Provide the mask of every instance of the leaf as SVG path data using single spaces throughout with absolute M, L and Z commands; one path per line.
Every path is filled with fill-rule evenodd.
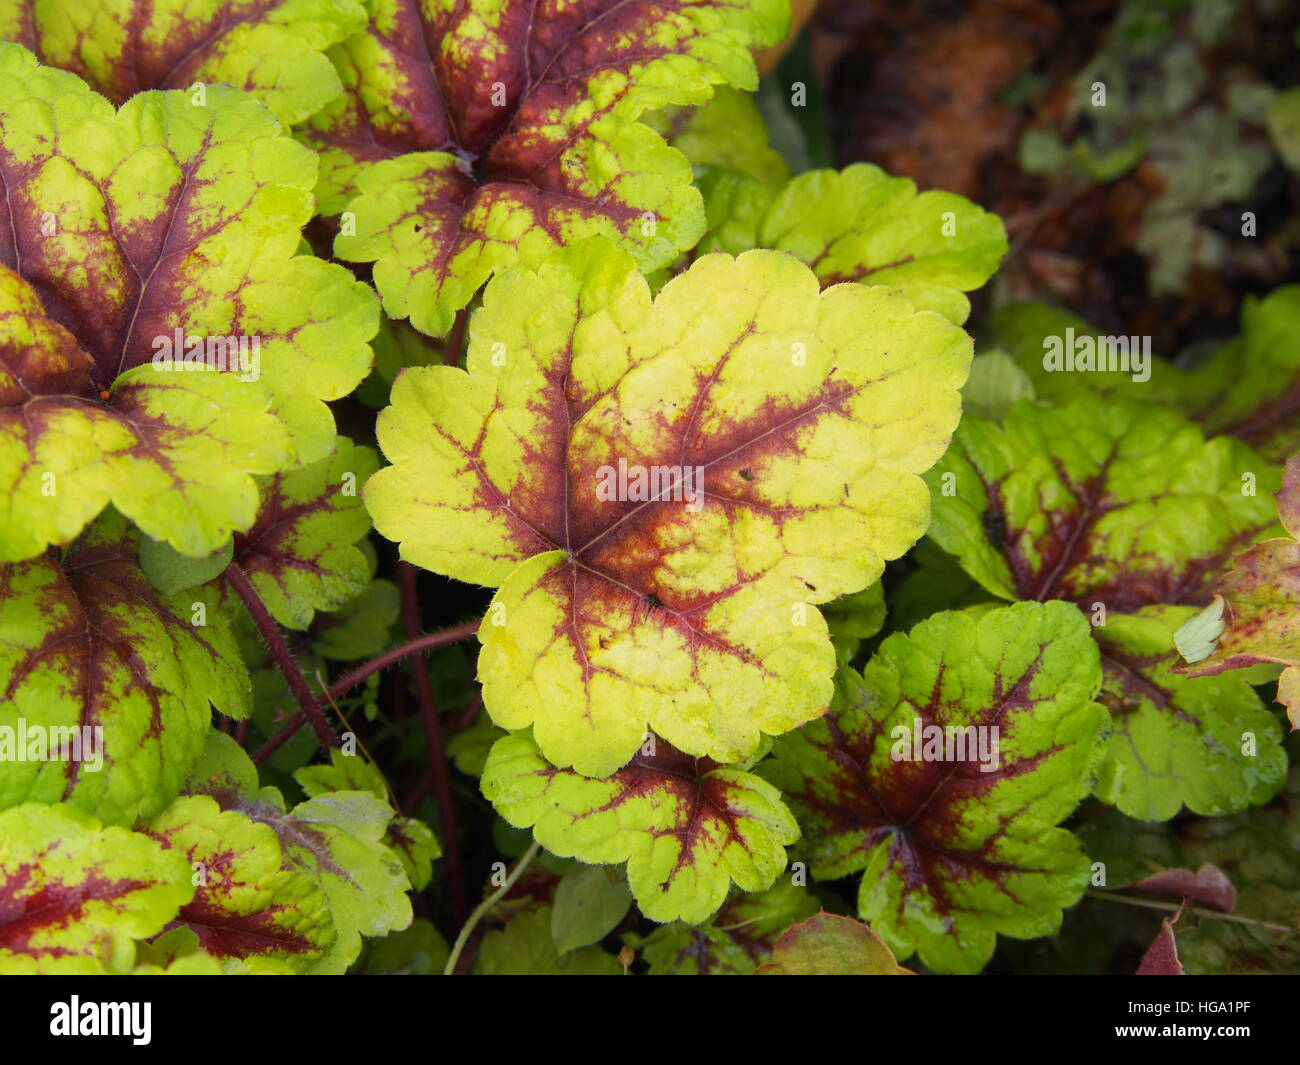
M 1273 485 L 1276 476 L 1263 459 L 1229 436 L 1205 442 L 1197 428 L 1171 411 L 1116 398 L 1082 397 L 1064 408 L 1044 409 L 1022 403 L 1009 411 L 1003 428 L 967 416 L 945 458 L 928 477 L 935 490 L 931 537 L 989 592 L 1006 599 L 1069 599 L 1090 615 L 1102 654 L 1105 700 L 1116 714 L 1110 754 L 1098 780 L 1098 795 L 1134 817 L 1163 821 L 1185 804 L 1196 813 L 1223 814 L 1272 796 L 1286 772 L 1278 728 L 1247 682 L 1190 681 L 1175 674 L 1174 633 L 1206 598 L 1233 552 L 1273 526 L 1267 499 L 1247 493 Z M 1255 749 L 1243 749 L 1244 732 L 1254 734 Z
M 778 741 L 762 773 L 788 797 L 806 837 L 801 847 L 818 879 L 833 879 L 863 870 L 857 912 L 901 959 L 915 951 L 929 968 L 943 972 L 978 972 L 992 955 L 997 934 L 1026 939 L 1049 934 L 1060 926 L 1061 910 L 1079 899 L 1088 883 L 1089 861 L 1072 834 L 1056 827 L 1091 789 L 1107 715 L 1093 700 L 1100 685 L 1098 655 L 1083 617 L 1068 604 L 1054 602 L 998 608 L 975 620 L 968 614 L 945 612 L 884 641 L 861 675 L 842 668 L 829 715 Z M 960 735 L 977 749 L 959 747 L 942 730 L 936 751 L 931 727 L 985 730 Z M 922 743 L 917 759 L 912 736 Z
M 228 717 L 245 717 L 251 708 L 248 676 L 211 587 L 165 597 L 152 588 L 137 560 L 136 535 L 116 513 L 106 513 L 59 559 L 47 554 L 30 561 L 0 566 L 0 809 L 26 801 L 69 802 L 108 822 L 129 823 L 156 814 L 172 800 L 200 757 L 209 728 L 210 704 Z M 29 726 L 43 730 L 44 740 L 66 742 L 59 760 L 29 760 L 36 748 L 19 757 L 20 735 Z
M 628 884 L 643 914 L 655 921 L 703 922 L 721 906 L 733 881 L 744 891 L 768 889 L 786 865 L 785 846 L 797 839 L 797 828 L 774 787 L 750 773 L 684 755 L 662 740 L 654 740 L 653 753 L 639 753 L 630 764 L 606 780 L 591 779 L 548 764 L 527 734 L 502 737 L 492 748 L 481 782 L 482 791 L 505 820 L 516 827 L 531 827 L 538 842 L 553 854 L 592 864 L 627 863 Z
M 379 465 L 373 449 L 359 446 L 340 436 L 335 440 L 331 454 L 317 462 L 259 480 L 261 501 L 254 525 L 235 536 L 235 559 L 274 618 L 284 626 L 296 629 L 306 629 L 317 610 L 337 610 L 365 589 L 371 572 L 366 556 L 354 545 L 371 527 L 360 497 L 360 488 Z
M 1007 353 L 1000 350 L 991 350 L 973 360 L 970 376 L 962 390 L 964 410 L 987 420 L 1000 421 L 1009 409 L 1020 399 L 1035 399 L 1035 388 L 1028 375 Z
M 267 787 L 254 798 L 243 797 L 226 800 L 223 804 L 274 830 L 288 863 L 308 874 L 323 889 L 338 937 L 333 946 L 309 971 L 318 974 L 342 974 L 360 954 L 361 936 L 376 937 L 408 927 L 412 919 L 411 903 L 406 893 L 410 885 L 400 859 L 382 842 L 394 811 L 368 791 L 340 791 L 310 799 L 286 812 L 281 794 Z
M 601 866 L 588 866 L 562 878 L 556 890 L 552 915 L 552 937 L 560 953 L 598 943 L 622 921 L 632 904 L 632 898 L 625 880 L 609 868 Z
M 757 246 L 789 252 L 812 267 L 824 287 L 854 281 L 898 290 L 920 309 L 935 310 L 958 325 L 968 317 L 971 307 L 964 293 L 982 286 L 993 275 L 1008 247 L 1002 220 L 955 194 L 936 190 L 917 194 L 915 184 L 907 178 L 891 177 L 875 166 L 859 162 L 840 171 L 819 170 L 797 175 L 782 189 L 763 218 L 756 235 Z M 723 251 L 738 253 L 753 245 L 739 242 L 719 244 Z
M 391 795 L 390 787 L 377 768 L 363 758 L 334 749 L 330 751 L 331 765 L 312 765 L 296 770 L 293 775 L 309 798 L 345 791 L 366 791 L 382 802 L 389 802 Z M 441 849 L 431 829 L 419 820 L 395 814 L 391 818 L 382 841 L 401 861 L 412 887 L 420 891 L 430 882 L 432 861 L 441 855 Z
M 846 917 L 830 914 L 823 911 L 786 931 L 775 944 L 773 961 L 760 966 L 756 975 L 914 975 L 909 971 L 899 966 L 889 948 L 865 925 Z
M 592 775 L 608 775 L 629 762 L 648 728 L 688 754 L 735 762 L 751 755 L 763 734 L 784 732 L 823 711 L 835 658 L 820 615 L 810 606 L 865 588 L 925 527 L 927 506 L 916 475 L 938 458 L 954 426 L 971 343 L 958 328 L 882 289 L 843 285 L 818 297 L 816 278 L 790 257 L 769 251 L 707 256 L 665 286 L 654 302 L 630 263 L 594 241 L 538 272 L 512 271 L 491 283 L 471 327 L 467 372 L 448 367 L 417 368 L 403 373 L 379 422 L 378 439 L 391 465 L 366 485 L 365 500 L 380 533 L 400 543 L 402 557 L 442 574 L 499 588 L 482 629 L 479 668 L 487 708 L 496 724 L 513 731 L 530 725 L 548 761 Z M 640 487 L 618 485 L 618 469 L 641 471 Z
M 1211 863 L 1205 862 L 1194 872 L 1187 869 L 1168 869 L 1144 878 L 1133 885 L 1135 889 L 1149 894 L 1177 899 L 1226 913 L 1231 913 L 1236 903 L 1236 890 L 1225 874 Z
M 1283 486 L 1277 494 L 1277 511 L 1288 536 L 1263 540 L 1237 555 L 1231 569 L 1217 582 L 1215 599 L 1204 612 L 1186 623 L 1177 634 L 1179 649 L 1188 664 L 1174 667 L 1175 671 L 1195 677 L 1210 676 L 1260 663 L 1279 663 L 1287 666 L 1279 681 L 1278 700 L 1285 705 L 1293 728 L 1300 727 L 1300 456 L 1287 461 Z
M 566 954 L 560 952 L 551 937 L 551 908 L 543 906 L 516 916 L 503 929 L 490 932 L 485 936 L 475 964 L 475 974 L 483 975 L 620 975 L 623 971 L 616 958 L 596 947 L 585 947 Z
M 794 886 L 788 878 L 780 878 L 772 888 L 757 894 L 735 893 L 709 921 L 696 925 L 677 922 L 659 927 L 645 937 L 629 933 L 625 941 L 637 948 L 648 963 L 650 975 L 750 975 L 758 965 L 769 960 L 773 944 L 788 927 L 818 911 L 818 903 L 803 888 Z
M 233 541 L 228 541 L 225 547 L 198 558 L 182 555 L 165 543 L 146 537 L 141 539 L 139 549 L 139 560 L 142 568 L 154 588 L 165 596 L 173 596 L 180 592 L 206 584 L 222 574 L 233 558 Z
M 558 248 L 597 233 L 618 241 L 648 271 L 667 264 L 702 236 L 703 211 L 685 159 L 638 119 L 646 110 L 705 101 L 719 82 L 751 89 L 757 84 L 749 46 L 779 39 L 789 18 L 784 0 L 669 0 L 652 4 L 603 1 L 591 5 L 526 4 L 519 0 L 476 0 L 474 4 L 423 8 L 411 3 L 373 6 L 370 27 L 332 52 L 346 93 L 313 120 L 307 139 L 323 153 L 322 211 L 331 215 L 346 207 L 348 223 L 334 244 L 337 257 L 375 264 L 374 277 L 388 314 L 438 336 L 494 271 L 520 263 L 532 266 Z
M 1173 921 L 1167 917 L 1162 919 L 1160 931 L 1144 955 L 1136 971 L 1136 975 L 1185 975 L 1184 970 L 1178 956 L 1177 944 L 1173 930 Z
M 202 106 L 182 91 L 135 95 L 118 111 L 71 74 L 40 66 L 21 46 L 0 44 L 0 203 L 0 476 L 5 504 L 0 511 L 0 558 L 31 558 L 49 543 L 66 543 L 109 501 L 152 536 L 189 555 L 205 555 L 253 521 L 257 496 L 252 474 L 270 474 L 292 460 L 313 461 L 326 454 L 335 434 L 326 402 L 346 395 L 367 374 L 378 313 L 373 294 L 342 267 L 297 254 L 301 228 L 311 216 L 316 161 L 255 100 L 223 86 L 209 86 Z
M 203 951 L 222 962 L 224 972 L 305 971 L 330 948 L 335 936 L 324 892 L 307 873 L 286 864 L 275 831 L 235 811 L 221 809 L 209 795 L 181 798 L 150 823 L 146 831 L 170 851 L 183 857 L 198 884 L 192 900 L 181 906 L 178 923 L 194 932 Z
M 837 661 L 840 665 L 848 663 L 857 653 L 862 643 L 877 634 L 883 626 L 886 614 L 883 587 L 879 582 L 859 592 L 852 593 L 825 605 L 822 610 L 836 651 Z
M 71 807 L 27 804 L 0 811 L 0 974 L 60 973 L 82 975 L 130 971 L 135 953 L 133 941 L 159 932 L 193 894 L 187 863 L 145 836 L 117 827 L 103 827 L 93 817 Z
M 366 13 L 356 0 L 332 0 L 327 5 L 299 0 L 271 0 L 267 3 L 235 6 L 215 0 L 120 0 L 112 4 L 85 4 L 77 0 L 0 0 L 0 39 L 16 41 L 38 54 L 44 63 L 73 72 L 118 105 L 144 89 L 189 89 L 197 83 L 222 83 L 251 92 L 287 125 L 303 120 L 341 92 L 340 81 L 323 51 L 364 27 Z
M 1279 724 L 1245 679 L 1231 676 L 1193 679 L 1174 673 L 1180 658 L 1172 648 L 1176 629 L 1193 614 L 1193 609 L 1156 606 L 1128 615 L 1109 615 L 1106 626 L 1095 630 L 1102 656 L 1106 697 L 1116 711 L 1108 758 L 1097 781 L 1096 796 L 1143 820 L 1164 820 L 1177 814 L 1181 803 L 1195 813 L 1218 817 L 1273 798 L 1285 780 L 1287 760 Z
M 393 582 L 380 578 L 372 581 L 357 595 L 350 599 L 338 610 L 318 615 L 312 631 L 312 649 L 322 657 L 344 661 L 353 661 L 378 656 L 391 642 L 390 631 L 400 615 L 400 591 Z
M 408 929 L 390 934 L 370 944 L 357 971 L 366 974 L 397 975 L 441 975 L 451 952 L 444 938 L 429 921 L 417 917 Z

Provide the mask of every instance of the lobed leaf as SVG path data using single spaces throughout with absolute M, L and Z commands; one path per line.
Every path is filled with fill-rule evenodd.
M 106 827 L 77 808 L 29 803 L 0 811 L 0 974 L 94 974 L 130 972 L 135 956 L 134 940 L 158 933 L 193 895 L 188 866 L 180 856 L 165 850 L 151 839 L 120 827 Z
M 846 917 L 827 913 L 823 911 L 788 929 L 776 943 L 773 949 L 774 960 L 759 966 L 755 975 L 914 975 L 910 971 L 899 967 L 890 949 L 865 925 Z
M 120 516 L 109 511 L 84 533 L 60 559 L 49 554 L 0 567 L 0 754 L 0 809 L 25 801 L 68 802 L 110 822 L 128 823 L 157 814 L 174 798 L 203 751 L 212 706 L 229 717 L 245 717 L 250 709 L 249 681 L 238 650 L 211 586 L 164 597 L 153 588 L 137 561 L 136 535 Z M 32 758 L 33 748 L 21 752 L 23 728 L 67 744 L 71 758 Z M 12 749 L 4 750 L 6 731 Z
M 366 485 L 365 500 L 380 533 L 400 542 L 403 558 L 461 580 L 500 586 L 481 631 L 479 670 L 491 718 L 507 730 L 531 726 L 550 762 L 603 776 L 628 763 L 647 727 L 684 752 L 728 762 L 748 758 L 764 733 L 781 733 L 823 711 L 835 657 L 815 605 L 864 588 L 913 543 L 928 519 L 919 474 L 939 457 L 958 417 L 958 390 L 970 358 L 970 341 L 954 326 L 883 289 L 842 285 L 819 295 L 814 274 L 787 255 L 766 251 L 704 257 L 654 299 L 630 262 L 592 241 L 536 273 L 514 270 L 491 283 L 471 326 L 467 372 L 448 367 L 413 368 L 399 378 L 378 426 L 379 443 L 392 463 Z M 642 491 L 616 486 L 619 469 L 643 470 Z
M 261 2 L 218 0 L 112 0 L 90 3 L 79 0 L 0 0 L 0 40 L 16 41 L 36 53 L 45 64 L 73 72 L 118 105 L 144 89 L 188 89 L 199 83 L 221 83 L 249 91 L 286 124 L 304 120 L 340 93 L 342 86 L 324 50 L 363 28 L 367 16 L 358 0 L 265 0 Z
M 547 763 L 526 733 L 500 738 L 491 751 L 482 778 L 482 792 L 512 826 L 532 828 L 537 841 L 551 853 L 593 864 L 627 863 L 628 884 L 643 913 L 652 920 L 701 922 L 721 907 L 733 881 L 744 891 L 768 889 L 786 865 L 784 846 L 796 840 L 799 831 L 775 789 L 749 772 L 686 756 L 660 739 L 607 780 L 591 779 Z
M 703 212 L 685 159 L 638 119 L 646 110 L 704 101 L 719 82 L 752 89 L 756 81 L 750 45 L 779 39 L 789 18 L 786 0 L 632 0 L 608 0 L 577 6 L 546 0 L 539 5 L 517 0 L 477 0 L 464 4 L 371 1 L 368 29 L 332 51 L 345 95 L 313 119 L 307 139 L 323 154 L 322 209 L 329 214 L 348 209 L 334 252 L 351 261 L 375 263 L 374 276 L 388 314 L 440 335 L 493 271 L 519 263 L 535 265 L 556 248 L 599 233 L 620 242 L 646 270 L 665 265 L 702 236 Z
M 254 520 L 257 496 L 253 476 L 326 455 L 335 434 L 326 402 L 349 393 L 367 373 L 378 313 L 373 294 L 341 267 L 298 254 L 301 228 L 311 216 L 316 162 L 257 101 L 223 86 L 210 87 L 201 103 L 182 92 L 138 93 L 118 110 L 72 75 L 42 66 L 22 47 L 0 46 L 0 365 L 0 478 L 6 502 L 0 512 L 0 559 L 31 558 L 49 543 L 66 543 L 110 501 L 150 535 L 189 555 L 206 555 Z
M 1057 826 L 1089 792 L 1102 748 L 1106 711 L 1093 701 L 1100 687 L 1099 657 L 1082 616 L 1069 604 L 1054 602 L 996 608 L 977 619 L 966 613 L 944 612 L 884 641 L 861 675 L 846 667 L 840 671 L 835 698 L 826 717 L 774 742 L 774 756 L 762 771 L 788 797 L 807 839 L 803 845 L 814 875 L 827 880 L 862 870 L 857 912 L 900 958 L 917 952 L 927 967 L 944 972 L 976 972 L 991 958 L 998 933 L 1024 939 L 1050 934 L 1060 926 L 1061 910 L 1077 901 L 1088 884 L 1089 862 L 1075 838 Z M 962 749 L 942 730 L 970 728 Z M 933 725 L 941 730 L 938 750 L 931 749 Z

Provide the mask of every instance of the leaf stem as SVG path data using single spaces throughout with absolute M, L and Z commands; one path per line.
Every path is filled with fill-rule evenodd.
M 1181 908 L 1185 912 L 1201 917 L 1260 928 L 1265 930 L 1293 935 L 1299 933 L 1300 929 L 1280 925 L 1200 907 L 1158 900 L 1141 899 L 1108 891 L 1089 890 L 1086 894 L 1090 897 L 1112 901 L 1140 907 L 1170 912 L 1175 912 Z
M 278 628 L 250 581 L 233 561 L 225 570 L 224 575 L 227 582 L 244 603 L 267 645 L 278 667 L 285 678 L 305 718 L 311 723 L 319 741 L 326 748 L 338 747 L 339 743 Z
M 438 711 L 424 652 L 417 652 L 410 663 L 421 712 L 442 823 L 444 855 L 446 859 L 450 891 L 450 907 L 454 923 L 463 920 L 465 912 L 465 885 L 460 853 L 451 781 Z M 419 636 L 421 625 L 417 586 L 418 570 L 410 563 L 403 561 L 399 563 L 402 597 L 403 622 L 409 639 L 414 640 Z
M 415 653 L 456 642 L 474 635 L 482 622 L 477 620 L 448 629 L 426 634 L 390 650 L 352 670 L 328 687 L 326 696 L 329 701 L 336 702 L 371 675 Z M 260 765 L 299 730 L 305 719 L 301 713 L 296 713 L 285 725 L 258 750 L 252 760 Z
M 513 868 L 502 885 L 477 907 L 460 930 L 442 975 L 454 975 L 460 957 L 473 930 L 485 915 L 504 897 L 517 881 L 539 851 L 540 845 L 535 839 Z

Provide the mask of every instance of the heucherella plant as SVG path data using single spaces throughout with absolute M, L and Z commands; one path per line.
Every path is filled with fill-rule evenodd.
M 1107 338 L 1076 314 L 983 289 L 1030 222 L 884 170 L 853 150 L 801 151 L 818 46 L 786 37 L 787 0 L 0 0 L 0 821 L 0 974 L 889 975 L 1036 971 L 1067 956 L 1130 972 L 1153 942 L 1186 972 L 1295 970 L 1300 963 L 1300 883 L 1292 862 L 1297 793 L 1276 698 L 1296 709 L 1296 546 L 1300 443 L 1295 285 L 1243 301 L 1240 334 L 1172 359 L 1133 338 Z M 1096 372 L 1096 353 L 1124 348 L 1124 373 Z

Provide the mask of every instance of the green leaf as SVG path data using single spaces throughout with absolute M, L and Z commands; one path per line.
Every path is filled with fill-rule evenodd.
M 479 975 L 621 975 L 622 969 L 615 957 L 595 947 L 586 947 L 567 953 L 561 953 L 551 936 L 551 909 L 544 906 L 515 916 L 503 929 L 490 932 L 485 936 L 473 970 Z
M 957 327 L 881 288 L 841 285 L 820 295 L 814 274 L 787 255 L 768 251 L 706 256 L 665 286 L 654 301 L 630 261 L 591 241 L 538 272 L 512 271 L 493 281 L 471 326 L 467 372 L 446 366 L 412 369 L 400 378 L 377 429 L 390 462 L 366 484 L 365 501 L 381 534 L 400 542 L 402 557 L 442 574 L 499 588 L 480 633 L 484 701 L 495 723 L 512 730 L 531 725 L 548 761 L 605 776 L 629 762 L 648 728 L 688 754 L 735 762 L 752 755 L 763 735 L 783 732 L 821 713 L 829 696 L 835 655 L 815 605 L 860 590 L 878 579 L 885 561 L 905 553 L 925 527 L 928 505 L 918 476 L 940 455 L 958 418 L 958 393 L 970 356 L 970 341 Z
M 1209 597 L 1215 578 L 1235 551 L 1275 524 L 1268 498 L 1253 493 L 1277 482 L 1268 464 L 1238 440 L 1222 436 L 1206 443 L 1197 427 L 1170 411 L 1130 401 L 1084 397 L 1064 408 L 1044 409 L 1022 404 L 1009 411 L 1003 429 L 968 416 L 943 461 L 929 476 L 935 491 L 931 536 L 992 594 L 1006 599 L 1071 600 L 1090 616 L 1102 653 L 1105 700 L 1116 713 L 1111 752 L 1099 778 L 1098 794 L 1133 816 L 1155 821 L 1173 816 L 1184 803 L 1195 812 L 1220 815 L 1266 799 L 1281 786 L 1285 763 L 1277 727 L 1247 683 L 1242 679 L 1187 680 L 1169 672 L 1177 662 L 1173 634 Z M 1253 733 L 1254 745 L 1244 743 L 1243 731 Z
M 993 350 L 974 358 L 969 378 L 962 390 L 964 411 L 985 419 L 999 421 L 1014 404 L 1022 399 L 1035 399 L 1035 388 L 1029 376 L 1005 351 Z
M 358 0 L 270 0 L 264 3 L 232 5 L 224 0 L 123 0 L 88 4 L 78 0 L 0 0 L 0 39 L 16 41 L 40 55 L 44 63 L 73 72 L 118 105 L 144 89 L 188 89 L 199 83 L 221 83 L 250 91 L 286 124 L 302 121 L 340 93 L 341 84 L 324 50 L 365 27 L 365 12 Z
M 400 859 L 382 842 L 394 813 L 383 801 L 366 791 L 335 791 L 307 801 L 286 812 L 282 796 L 274 789 L 264 788 L 256 798 L 238 797 L 222 803 L 275 831 L 288 863 L 306 873 L 323 889 L 337 936 L 332 948 L 311 966 L 312 974 L 336 974 L 344 972 L 360 954 L 362 936 L 380 936 L 409 927 L 412 919 L 411 903 L 406 893 L 411 886 Z
M 1217 582 L 1215 600 L 1202 614 L 1185 623 L 1174 637 L 1188 665 L 1175 666 L 1175 672 L 1194 677 L 1210 676 L 1263 663 L 1279 663 L 1287 667 L 1279 679 L 1277 700 L 1286 706 L 1292 728 L 1300 728 L 1300 456 L 1287 461 L 1284 483 L 1277 495 L 1278 516 L 1288 535 L 1261 541 L 1236 556 L 1232 568 Z
M 498 741 L 491 750 L 481 783 L 483 792 L 510 825 L 532 828 L 537 841 L 551 853 L 593 864 L 627 863 L 627 880 L 642 912 L 652 920 L 702 922 L 721 906 L 733 881 L 744 891 L 760 891 L 769 888 L 786 865 L 785 846 L 797 838 L 798 830 L 775 789 L 750 773 L 683 755 L 661 739 L 646 741 L 654 749 L 638 754 L 631 763 L 606 780 L 593 779 L 547 764 L 528 735 L 515 733 Z
M 719 82 L 751 89 L 757 84 L 749 46 L 779 39 L 789 18 L 785 0 L 666 0 L 662 3 L 528 8 L 505 0 L 484 0 L 448 9 L 374 6 L 369 28 L 332 52 L 345 95 L 314 119 L 307 138 L 322 151 L 322 211 L 347 210 L 334 253 L 355 262 L 375 262 L 374 278 L 390 317 L 407 318 L 424 333 L 442 334 L 492 272 L 519 263 L 535 265 L 557 248 L 597 233 L 618 241 L 647 271 L 666 265 L 703 235 L 703 211 L 686 159 L 638 119 L 646 110 L 705 101 Z M 409 41 L 436 42 L 413 54 Z
M 350 599 L 338 610 L 318 615 L 312 630 L 312 649 L 322 657 L 344 661 L 353 661 L 375 657 L 390 646 L 390 631 L 400 615 L 400 590 L 393 582 L 380 578 L 370 582 L 362 592 Z
M 331 764 L 304 767 L 294 772 L 294 777 L 309 798 L 345 791 L 366 791 L 382 802 L 389 802 L 392 790 L 377 768 L 363 758 L 334 749 L 330 752 Z M 391 818 L 382 841 L 401 861 L 412 887 L 420 891 L 430 882 L 432 871 L 432 862 L 441 855 L 441 849 L 431 829 L 419 820 L 394 814 Z
M 229 88 L 210 85 L 201 104 L 184 92 L 139 93 L 117 110 L 70 73 L 38 66 L 31 52 L 0 43 L 0 180 L 6 189 L 0 260 L 0 560 L 33 557 L 49 543 L 67 544 L 109 501 L 152 536 L 188 555 L 206 555 L 253 521 L 258 497 L 253 476 L 324 456 L 335 436 L 327 401 L 343 397 L 366 375 L 378 316 L 374 294 L 342 267 L 297 254 L 301 229 L 311 216 L 316 162 L 256 100 Z
M 198 558 L 182 555 L 166 543 L 145 537 L 140 540 L 139 559 L 142 568 L 154 588 L 162 594 L 169 597 L 186 590 L 205 584 L 221 575 L 233 558 L 234 544 L 229 540 L 224 548 Z
M 964 613 L 943 613 L 885 640 L 862 674 L 842 668 L 829 715 L 778 741 L 762 773 L 786 794 L 806 836 L 802 848 L 816 877 L 829 880 L 862 870 L 857 912 L 900 958 L 916 951 L 927 967 L 944 972 L 976 972 L 991 958 L 997 934 L 1027 939 L 1049 934 L 1060 926 L 1062 909 L 1078 901 L 1087 885 L 1090 863 L 1071 833 L 1056 827 L 1090 790 L 1100 753 L 1107 712 L 1093 700 L 1100 686 L 1099 656 L 1082 615 L 1069 604 L 1055 602 L 998 608 L 976 620 Z
M 354 972 L 379 975 L 441 975 L 451 952 L 444 938 L 429 921 L 417 917 L 408 929 L 390 934 L 369 944 L 360 964 Z
M 148 837 L 117 827 L 104 828 L 89 815 L 70 807 L 27 804 L 0 812 L 0 954 L 0 974 L 58 973 L 80 975 L 129 972 L 135 956 L 134 940 L 160 932 L 193 895 L 189 867 L 181 855 L 165 850 Z
M 310 875 L 285 864 L 280 843 L 272 829 L 232 810 L 223 810 L 209 795 L 181 798 L 149 824 L 146 831 L 172 853 L 183 856 L 197 886 L 193 899 L 181 907 L 178 921 L 194 932 L 204 953 L 220 961 L 225 972 L 305 972 L 328 950 L 336 937 L 325 895 Z
M 0 567 L 0 692 L 0 809 L 23 801 L 69 802 L 107 821 L 126 823 L 157 813 L 172 800 L 200 757 L 209 728 L 210 705 L 230 717 L 245 717 L 251 708 L 248 675 L 211 586 L 167 597 L 154 590 L 137 561 L 136 535 L 119 515 L 109 511 L 87 530 L 61 559 L 48 555 Z M 20 737 L 24 728 L 60 745 L 61 759 L 49 759 L 29 743 L 24 754 Z
M 787 930 L 776 943 L 773 951 L 774 960 L 759 967 L 755 974 L 762 975 L 913 975 L 910 971 L 900 967 L 888 947 L 865 925 L 846 917 L 822 912 Z
M 625 879 L 616 871 L 606 866 L 587 866 L 563 878 L 557 886 L 552 913 L 552 937 L 560 953 L 598 943 L 622 921 L 632 904 L 632 898 Z
M 769 961 L 773 944 L 787 928 L 817 912 L 818 904 L 804 888 L 794 886 L 788 878 L 781 878 L 770 890 L 757 894 L 735 893 L 710 921 L 697 925 L 675 922 L 656 929 L 647 936 L 626 935 L 626 942 L 639 949 L 652 975 L 750 975 L 759 964 Z
M 789 252 L 812 267 L 824 287 L 850 281 L 899 290 L 919 308 L 933 310 L 959 324 L 969 316 L 970 304 L 964 293 L 982 286 L 997 268 L 1008 247 L 1002 220 L 955 194 L 941 191 L 918 193 L 911 179 L 891 177 L 877 167 L 862 163 L 838 170 L 809 171 L 794 178 L 779 192 L 755 234 L 757 246 Z M 720 242 L 721 249 L 736 254 L 754 244 Z
M 859 592 L 849 594 L 825 605 L 822 609 L 836 652 L 838 665 L 846 664 L 857 654 L 862 642 L 876 635 L 884 624 L 886 614 L 883 587 L 878 581 Z
M 337 610 L 365 589 L 371 573 L 368 560 L 355 544 L 371 527 L 360 497 L 361 487 L 379 465 L 372 448 L 358 446 L 341 436 L 335 440 L 331 454 L 317 462 L 258 480 L 262 500 L 253 526 L 235 536 L 235 560 L 275 619 L 287 628 L 306 629 L 317 610 Z

